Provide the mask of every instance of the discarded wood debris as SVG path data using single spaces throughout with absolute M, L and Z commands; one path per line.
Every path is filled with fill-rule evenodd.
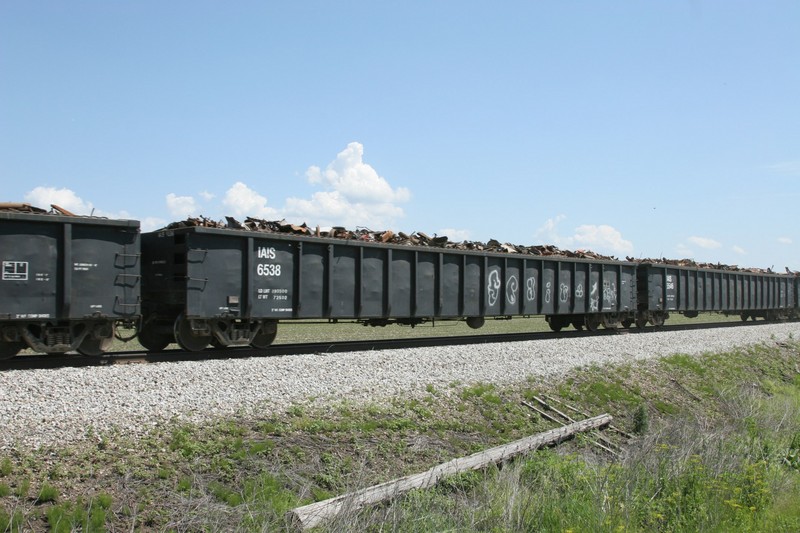
M 525 406 L 535 411 L 545 418 L 561 425 L 565 425 L 568 423 L 575 423 L 576 421 L 567 415 L 555 408 L 536 396 L 532 396 L 534 400 L 545 408 L 550 410 L 562 417 L 566 422 L 557 419 L 527 402 L 523 401 L 521 403 Z M 590 440 L 594 445 L 615 456 L 618 456 L 617 452 L 612 448 L 620 449 L 616 444 L 601 435 L 597 435 L 599 441 Z M 593 430 L 592 434 L 596 433 Z
M 601 415 L 519 440 L 506 445 L 499 446 L 441 464 L 425 472 L 400 478 L 333 498 L 293 509 L 288 513 L 288 517 L 301 529 L 305 530 L 316 526 L 344 512 L 353 512 L 368 505 L 394 498 L 411 490 L 429 488 L 448 476 L 459 473 L 483 468 L 491 464 L 496 464 L 516 456 L 539 448 L 566 440 L 577 433 L 602 427 L 610 424 L 612 417 L 606 413 Z
M 556 398 L 547 395 L 543 395 L 543 397 L 552 403 L 557 403 L 564 406 L 565 408 L 578 414 L 584 417 L 590 417 L 586 412 L 579 409 Z M 616 427 L 612 424 L 609 424 L 608 428 L 613 431 L 629 439 L 634 439 L 635 437 L 631 434 L 624 431 Z

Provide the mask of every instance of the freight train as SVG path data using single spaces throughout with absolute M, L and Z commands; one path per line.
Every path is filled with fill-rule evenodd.
M 190 352 L 210 347 L 249 346 L 262 350 L 274 342 L 279 322 L 302 319 L 359 322 L 376 327 L 394 323 L 414 326 L 428 321 L 463 320 L 471 328 L 480 328 L 487 318 L 543 315 L 554 332 L 570 326 L 580 329 L 661 326 L 672 312 L 695 318 L 701 312 L 735 314 L 747 319 L 785 320 L 799 315 L 800 278 L 794 275 L 649 262 L 622 261 L 611 258 L 529 254 L 510 249 L 473 250 L 441 246 L 441 239 L 425 247 L 413 241 L 397 244 L 388 239 L 336 238 L 315 232 L 285 234 L 242 225 L 230 218 L 227 227 L 186 224 L 140 235 L 138 221 L 69 216 L 13 206 L 0 211 L 0 250 L 3 268 L 0 283 L 0 358 L 12 357 L 25 347 L 39 353 L 63 353 L 75 350 L 84 355 L 99 356 L 109 349 L 119 327 L 132 328 L 147 351 L 158 351 L 175 342 Z

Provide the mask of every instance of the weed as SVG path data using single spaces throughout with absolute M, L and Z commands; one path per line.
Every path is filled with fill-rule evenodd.
M 58 505 L 52 506 L 46 510 L 45 515 L 51 532 L 60 533 L 70 533 L 76 530 L 88 533 L 102 532 L 106 530 L 106 509 L 97 505 L 87 504 L 79 497 L 75 503 L 68 502 Z
M 581 384 L 580 388 L 587 402 L 597 405 L 605 405 L 611 403 L 631 403 L 638 400 L 637 396 L 625 390 L 619 383 L 597 380 Z
M 106 493 L 102 492 L 96 496 L 94 502 L 101 508 L 106 510 L 110 509 L 113 502 L 112 496 Z
M 22 511 L 18 509 L 13 511 L 13 512 L 10 516 L 4 509 L 0 508 L 0 531 L 12 533 L 21 533 L 24 529 L 24 517 Z
M 0 463 L 0 476 L 8 476 L 12 473 L 13 469 L 13 465 L 11 461 L 8 457 L 4 457 Z
M 649 415 L 645 404 L 639 403 L 632 416 L 633 422 L 633 434 L 642 435 L 648 431 L 649 425 Z
M 256 429 L 259 433 L 269 435 L 273 435 L 277 436 L 282 434 L 283 428 L 282 423 L 276 420 L 267 420 L 258 422 Z
M 296 405 L 292 405 L 292 406 L 288 408 L 286 412 L 289 416 L 299 418 L 299 417 L 303 417 L 305 411 L 304 410 L 302 406 Z
M 179 480 L 177 484 L 176 489 L 180 492 L 186 493 L 191 491 L 193 485 L 192 478 L 184 477 Z
M 468 400 L 472 398 L 479 398 L 490 392 L 494 391 L 497 387 L 493 384 L 487 383 L 478 383 L 471 386 L 463 388 L 460 395 L 462 400 Z
M 44 483 L 40 489 L 38 494 L 37 501 L 39 503 L 55 502 L 59 496 L 59 491 L 54 487 L 48 483 Z
M 14 493 L 17 497 L 22 499 L 27 498 L 30 490 L 30 480 L 26 478 L 19 483 L 14 491 Z
M 664 401 L 657 399 L 653 401 L 653 406 L 660 412 L 664 414 L 671 415 L 675 415 L 679 413 L 679 408 L 674 405 Z
M 699 359 L 690 355 L 682 354 L 675 354 L 662 359 L 663 364 L 679 369 L 691 372 L 699 376 L 705 376 L 709 368 Z
M 192 429 L 186 426 L 173 430 L 169 447 L 170 450 L 179 452 L 183 457 L 188 458 L 194 457 L 196 455 L 200 452 L 200 447 Z
M 270 440 L 264 440 L 262 441 L 254 442 L 250 444 L 248 453 L 251 455 L 255 455 L 266 454 L 272 451 L 275 447 L 275 442 Z
M 213 482 L 209 485 L 209 489 L 216 498 L 221 501 L 232 507 L 242 504 L 244 500 L 243 496 L 238 492 L 217 482 Z

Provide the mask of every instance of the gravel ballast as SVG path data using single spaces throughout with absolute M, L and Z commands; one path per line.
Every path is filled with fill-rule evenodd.
M 355 403 L 376 402 L 396 396 L 423 396 L 429 383 L 441 391 L 454 382 L 509 384 L 525 380 L 529 376 L 552 377 L 580 365 L 621 363 L 679 353 L 692 354 L 727 351 L 733 348 L 800 338 L 800 323 L 786 323 L 672 332 L 665 331 L 536 341 L 334 354 L 113 366 L 0 372 L 0 418 L 3 422 L 0 448 L 25 448 L 74 443 L 91 435 L 97 436 L 112 430 L 131 436 L 142 435 L 158 424 L 174 420 L 198 422 L 229 415 L 265 415 L 284 412 L 290 405 L 312 401 L 319 404 L 347 401 Z

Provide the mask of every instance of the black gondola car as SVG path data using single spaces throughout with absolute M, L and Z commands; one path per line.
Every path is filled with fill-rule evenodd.
M 132 220 L 109 220 L 100 218 L 7 212 L 0 212 L 0 250 L 3 276 L 0 280 L 0 358 L 12 357 L 25 347 L 43 353 L 61 353 L 76 349 L 86 355 L 99 355 L 111 347 L 117 323 L 134 326 L 139 316 L 140 274 L 139 222 Z
M 634 321 L 636 309 L 636 268 L 634 263 L 514 254 L 488 253 L 281 234 L 263 233 L 195 226 L 143 234 L 143 322 L 139 337 L 146 349 L 160 350 L 175 339 L 184 349 L 199 350 L 208 346 L 249 345 L 260 348 L 268 346 L 275 338 L 278 320 L 297 319 L 357 320 L 374 326 L 395 323 L 413 325 L 432 320 L 465 320 L 473 329 L 481 326 L 485 318 L 544 314 L 555 331 L 571 323 L 591 329 Z
M 796 288 L 797 278 L 783 274 L 710 269 L 647 263 L 639 266 L 639 320 L 652 322 L 656 325 L 662 324 L 670 312 L 679 312 L 688 317 L 695 317 L 702 312 L 715 312 L 738 315 L 744 320 L 760 317 L 769 320 L 782 320 L 795 316 L 797 311 Z

